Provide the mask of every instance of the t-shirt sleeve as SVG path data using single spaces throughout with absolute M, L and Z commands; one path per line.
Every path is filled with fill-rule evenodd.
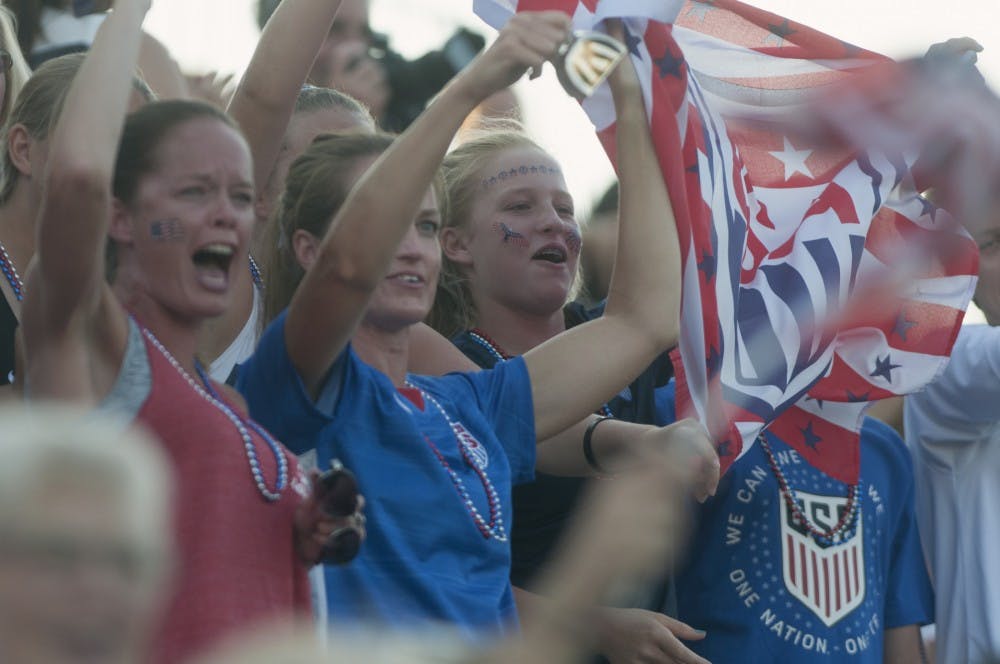
M 996 405 L 1000 400 L 1000 328 L 981 325 L 963 326 L 953 348 L 950 361 L 942 373 L 921 392 L 908 397 L 906 405 L 908 418 L 958 424 L 953 442 L 961 442 L 964 438 L 961 434 L 964 425 L 996 422 Z M 974 426 L 976 440 L 981 437 L 981 432 Z
M 675 399 L 675 380 L 670 380 L 666 385 L 656 388 L 654 392 L 655 416 L 655 422 L 656 426 L 666 426 L 677 422 Z
M 905 453 L 902 442 L 892 433 L 896 440 L 890 441 L 894 452 L 892 456 L 898 463 L 887 476 L 899 487 L 899 511 L 891 545 L 891 557 L 886 587 L 885 620 L 886 628 L 928 624 L 933 622 L 934 609 L 933 592 L 921 546 L 915 511 L 913 467 L 909 455 Z
M 241 366 L 236 386 L 246 399 L 251 416 L 280 439 L 286 447 L 296 454 L 304 454 L 315 447 L 320 430 L 331 420 L 332 406 L 336 402 L 343 379 L 346 350 L 331 368 L 316 403 L 311 399 L 288 354 L 284 333 L 286 313 L 282 313 L 264 332 L 253 355 Z
M 475 394 L 479 408 L 493 428 L 508 458 L 511 469 L 512 484 L 518 484 L 530 481 L 534 478 L 536 439 L 533 405 L 530 380 L 526 366 L 521 357 L 498 363 L 492 370 L 451 375 L 459 376 L 470 384 Z

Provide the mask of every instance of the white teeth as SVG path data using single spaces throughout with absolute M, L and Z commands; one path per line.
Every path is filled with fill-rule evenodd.
M 205 252 L 215 254 L 221 256 L 228 257 L 233 255 L 235 251 L 233 247 L 229 245 L 218 243 L 214 244 L 211 244 L 201 248 L 199 252 Z
M 413 275 L 400 275 L 399 278 L 403 281 L 409 283 L 420 283 L 421 279 L 417 276 Z
M 538 252 L 535 256 L 536 259 L 541 259 L 553 262 L 562 262 L 566 260 L 566 256 L 562 251 L 555 249 L 549 249 Z

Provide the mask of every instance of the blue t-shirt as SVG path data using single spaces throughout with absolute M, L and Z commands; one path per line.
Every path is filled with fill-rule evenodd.
M 315 402 L 308 395 L 285 350 L 284 313 L 265 330 L 255 354 L 242 367 L 237 385 L 246 398 L 253 417 L 273 432 L 296 454 L 315 453 L 320 470 L 336 457 L 355 473 L 366 501 L 367 537 L 357 558 L 346 566 L 325 568 L 328 613 L 332 621 L 360 621 L 394 625 L 410 625 L 431 621 L 451 623 L 471 635 L 498 633 L 517 624 L 509 579 L 510 542 L 482 535 L 444 463 L 454 470 L 480 514 L 489 522 L 490 510 L 484 483 L 471 464 L 461 456 L 457 435 L 433 402 L 418 405 L 395 388 L 388 377 L 361 361 L 349 347 L 334 364 L 321 394 Z M 439 377 L 408 376 L 408 380 L 436 400 L 455 424 L 464 428 L 471 455 L 497 491 L 504 532 L 510 537 L 511 484 L 531 480 L 535 461 L 535 435 L 530 383 L 525 364 L 520 360 L 502 364 L 496 370 Z
M 913 470 L 907 450 L 895 431 L 880 421 L 867 417 L 861 430 L 860 513 L 856 525 L 836 545 L 825 547 L 792 520 L 762 445 L 756 444 L 734 464 L 720 483 L 716 496 L 698 508 L 689 561 L 676 578 L 680 620 L 707 632 L 706 639 L 686 645 L 715 664 L 843 662 L 882 664 L 884 629 L 933 622 L 933 599 L 915 521 Z M 848 487 L 814 469 L 797 452 L 772 435 L 767 436 L 773 455 L 805 514 L 820 528 L 832 528 L 845 506 Z

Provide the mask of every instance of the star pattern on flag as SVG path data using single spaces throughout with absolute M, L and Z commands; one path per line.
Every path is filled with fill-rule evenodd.
M 784 169 L 784 178 L 787 182 L 795 173 L 800 173 L 812 179 L 814 176 L 806 164 L 806 160 L 810 157 L 813 151 L 808 149 L 798 151 L 787 137 L 783 137 L 783 150 L 777 151 L 769 151 L 770 155 L 782 162 Z
M 906 318 L 905 311 L 901 310 L 896 320 L 893 330 L 893 332 L 905 341 L 907 340 L 907 335 L 910 328 L 915 327 L 917 323 Z
M 803 444 L 812 450 L 815 450 L 817 446 L 823 439 L 814 432 L 812 426 L 812 422 L 809 422 L 805 428 L 801 430 L 803 437 Z
M 641 38 L 633 34 L 628 28 L 623 26 L 624 29 L 625 45 L 630 54 L 638 58 L 642 59 L 641 51 L 639 50 L 639 46 L 642 42 Z
M 782 46 L 788 36 L 795 33 L 797 31 L 789 26 L 789 21 L 786 17 L 780 24 L 769 24 L 768 29 L 769 33 L 764 40 L 764 44 L 774 44 L 778 46 Z
M 686 16 L 693 16 L 697 18 L 699 22 L 703 22 L 706 16 L 714 7 L 714 0 L 693 0 L 690 4 Z
M 869 375 L 873 377 L 877 376 L 881 377 L 890 383 L 892 382 L 891 373 L 892 370 L 901 366 L 901 365 L 892 363 L 891 359 L 891 355 L 887 354 L 884 359 L 876 357 L 876 366 L 874 371 Z
M 677 78 L 681 78 L 681 66 L 684 62 L 683 58 L 674 55 L 668 45 L 662 57 L 652 60 L 658 69 L 660 79 L 667 77 L 667 75 L 671 75 Z
M 921 214 L 922 217 L 930 217 L 932 222 L 936 222 L 936 217 L 937 207 L 929 201 L 924 196 L 919 196 L 918 199 L 922 207 Z
M 720 371 L 722 360 L 722 356 L 714 345 L 710 349 L 709 355 L 706 360 L 706 367 L 708 375 L 710 378 L 716 375 Z
M 706 282 L 710 282 L 713 278 L 715 276 L 717 265 L 715 256 L 707 253 L 702 254 L 702 259 L 697 264 L 698 270 L 704 274 Z
M 870 400 L 870 393 L 866 392 L 859 395 L 854 393 L 850 390 L 845 390 L 846 397 L 848 402 L 855 403 L 864 402 Z
M 684 307 L 680 356 L 691 361 L 681 376 L 688 390 L 679 389 L 678 410 L 690 413 L 698 403 L 705 419 L 719 420 L 715 439 L 724 469 L 753 446 L 759 432 L 781 417 L 789 417 L 789 445 L 807 453 L 815 467 L 844 483 L 858 481 L 857 408 L 838 408 L 835 403 L 882 397 L 921 385 L 942 363 L 951 345 L 945 332 L 960 319 L 968 289 L 953 288 L 955 296 L 942 296 L 930 317 L 917 304 L 909 305 L 905 316 L 894 301 L 875 324 L 883 339 L 870 345 L 835 344 L 821 331 L 838 320 L 837 307 L 827 307 L 860 290 L 854 278 L 870 237 L 881 247 L 909 235 L 958 236 L 930 220 L 931 209 L 913 202 L 905 159 L 895 154 L 878 160 L 837 141 L 816 143 L 807 136 L 781 130 L 783 110 L 769 102 L 818 92 L 834 79 L 849 82 L 885 59 L 802 25 L 737 2 L 686 0 L 677 12 L 679 28 L 659 22 L 662 3 L 627 0 L 534 0 L 524 3 L 501 0 L 479 0 L 497 10 L 489 20 L 498 28 L 514 9 L 557 8 L 581 20 L 580 29 L 596 18 L 596 7 L 632 21 L 626 47 L 651 65 L 640 70 L 653 140 L 674 205 L 678 230 L 686 239 L 682 251 Z M 811 353 L 789 371 L 721 371 L 730 366 L 725 354 L 745 351 L 748 357 L 767 356 L 773 339 L 803 338 Z M 930 261 L 914 280 L 949 278 L 972 280 L 974 242 L 958 237 L 961 260 Z M 693 72 L 704 69 L 744 96 L 759 124 L 730 117 L 730 111 Z M 611 99 L 593 99 L 586 109 L 602 125 L 614 117 Z M 846 243 L 824 233 L 824 224 L 857 224 Z M 755 279 L 765 262 L 780 264 L 788 279 Z M 823 215 L 798 209 L 829 189 L 822 203 L 837 215 Z M 751 52 L 761 66 L 747 67 L 736 52 Z M 810 218 L 809 233 L 799 234 L 805 213 Z M 805 405 L 797 401 L 804 396 L 823 395 Z M 898 194 L 891 189 L 903 179 L 908 182 Z M 829 279 L 829 275 L 852 275 L 851 279 Z M 894 228 L 917 233 L 883 233 Z M 833 76 L 811 76 L 818 69 Z M 895 380 L 893 368 L 906 370 Z M 891 351 L 902 366 L 894 368 Z M 793 315 L 772 316 L 776 310 Z

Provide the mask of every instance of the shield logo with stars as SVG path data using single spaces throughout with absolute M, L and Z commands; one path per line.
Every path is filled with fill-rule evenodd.
M 865 595 L 865 566 L 861 514 L 857 515 L 855 528 L 834 544 L 824 547 L 801 525 L 797 523 L 786 502 L 780 500 L 781 534 L 784 582 L 788 591 L 811 610 L 829 628 L 863 603 Z M 847 508 L 846 497 L 826 496 L 795 491 L 801 509 L 813 523 L 824 529 L 832 528 Z

